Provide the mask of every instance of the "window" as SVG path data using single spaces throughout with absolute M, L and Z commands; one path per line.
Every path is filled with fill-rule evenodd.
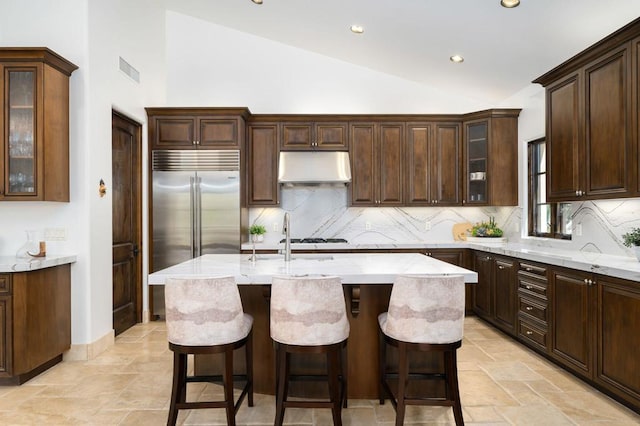
M 547 202 L 546 195 L 546 145 L 544 139 L 538 139 L 528 143 L 529 197 L 529 235 L 533 236 L 562 239 L 571 239 L 572 228 L 571 207 L 571 203 L 553 203 Z

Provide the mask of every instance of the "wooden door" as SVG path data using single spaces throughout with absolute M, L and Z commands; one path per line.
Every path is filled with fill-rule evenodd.
M 278 155 L 278 123 L 250 124 L 248 134 L 248 205 L 278 205 L 278 185 L 277 181 Z
M 402 205 L 403 201 L 404 175 L 403 170 L 403 155 L 404 135 L 405 127 L 404 123 L 385 123 L 380 125 L 379 147 L 378 152 L 379 178 L 378 183 L 379 187 L 378 196 L 378 204 L 385 205 Z
M 591 275 L 577 271 L 560 269 L 552 269 L 550 282 L 551 298 L 551 322 L 552 327 L 551 348 L 552 355 L 570 369 L 579 374 L 590 378 L 592 370 L 592 333 L 590 309 L 591 301 L 589 295 Z
M 515 332 L 515 327 L 517 308 L 517 291 L 516 264 L 515 260 L 504 258 L 495 258 L 494 293 L 494 313 L 496 325 L 506 331 L 512 334 Z
M 241 127 L 239 117 L 229 117 L 221 116 L 219 117 L 198 117 L 198 132 L 196 144 L 198 148 L 205 149 L 239 149 L 239 145 L 241 139 L 239 135 Z
M 149 126 L 149 143 L 152 149 L 196 149 L 196 118 L 187 116 L 164 116 L 162 117 L 152 117 Z
M 116 336 L 141 320 L 142 284 L 142 274 L 140 250 L 142 235 L 142 221 L 141 148 L 141 125 L 113 111 L 112 116 L 112 198 L 113 290 L 113 324 Z
M 335 122 L 320 123 L 315 123 L 314 127 L 315 139 L 314 143 L 316 149 L 337 151 L 346 150 L 348 149 L 348 136 L 347 123 Z
M 433 142 L 431 177 L 432 192 L 437 205 L 457 205 L 461 203 L 460 188 L 460 161 L 461 157 L 460 124 L 454 123 L 440 123 L 435 126 L 435 138 Z
M 286 122 L 282 124 L 282 134 L 281 149 L 286 150 L 307 150 L 312 148 L 313 136 L 312 131 L 313 127 L 311 123 L 302 123 Z
M 585 68 L 585 158 L 586 162 L 585 185 L 586 195 L 592 198 L 613 197 L 626 197 L 632 194 L 632 180 L 631 171 L 632 161 L 631 138 L 631 109 L 628 49 L 624 48 Z
M 584 191 L 582 175 L 579 170 L 584 166 L 582 145 L 581 122 L 579 90 L 581 82 L 580 75 L 576 73 L 558 83 L 548 87 L 546 92 L 547 98 L 547 192 L 548 201 L 563 201 L 576 199 L 580 197 L 578 191 Z
M 372 206 L 376 204 L 376 181 L 378 178 L 378 172 L 375 161 L 376 151 L 376 138 L 375 133 L 376 125 L 372 123 L 359 123 L 350 125 L 351 157 L 351 161 L 352 181 L 350 187 L 352 205 L 368 206 Z

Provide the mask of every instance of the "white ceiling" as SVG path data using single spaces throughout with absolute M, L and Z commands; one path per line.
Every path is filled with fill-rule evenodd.
M 530 84 L 533 79 L 548 71 L 597 41 L 640 16 L 640 0 L 522 0 L 519 7 L 512 9 L 501 8 L 498 0 L 267 0 L 259 6 L 248 0 L 166 0 L 168 9 L 227 27 L 338 59 L 377 71 L 487 102 L 500 102 Z M 366 29 L 363 35 L 352 34 L 348 28 L 353 24 L 361 25 Z M 452 54 L 461 54 L 465 59 L 463 64 L 454 64 L 448 60 Z

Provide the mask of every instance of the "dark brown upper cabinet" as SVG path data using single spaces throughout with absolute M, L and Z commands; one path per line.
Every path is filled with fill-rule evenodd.
M 0 48 L 0 128 L 3 132 L 0 141 L 0 201 L 51 201 L 66 202 L 70 201 L 69 178 L 69 79 L 76 66 L 47 48 Z
M 468 206 L 483 205 L 509 206 L 518 204 L 518 117 L 521 109 L 494 109 L 466 115 L 464 123 L 463 199 L 463 204 Z
M 640 64 L 638 58 L 640 38 L 640 18 L 585 50 L 534 81 L 544 86 L 546 94 L 547 170 L 547 193 L 549 201 L 561 201 L 635 197 L 640 193 L 638 138 L 638 71 Z
M 149 145 L 151 149 L 241 149 L 244 140 L 245 122 L 248 113 L 248 109 L 204 108 L 146 108 L 149 119 Z
M 247 170 L 246 174 L 248 185 L 248 206 L 274 206 L 279 204 L 279 190 L 277 181 L 279 125 L 272 122 L 270 123 L 253 123 L 248 126 L 247 157 Z
M 281 136 L 281 150 L 321 150 L 344 151 L 348 150 L 348 122 L 332 121 L 330 122 L 283 122 Z
M 352 180 L 350 187 L 351 197 L 351 204 L 357 206 L 398 206 L 403 204 L 404 170 L 403 152 L 405 124 L 394 122 L 380 122 L 376 123 L 352 123 L 349 128 L 351 143 L 350 153 Z
M 460 182 L 462 149 L 461 148 L 461 123 L 413 123 L 409 122 L 407 126 L 406 147 L 407 181 L 406 205 L 461 205 L 461 187 Z

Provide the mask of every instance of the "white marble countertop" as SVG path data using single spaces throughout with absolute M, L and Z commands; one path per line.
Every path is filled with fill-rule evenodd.
M 270 284 L 273 275 L 287 275 L 322 274 L 339 276 L 344 284 L 391 284 L 398 274 L 464 275 L 465 282 L 477 282 L 477 273 L 420 254 L 410 253 L 375 253 L 369 254 L 347 253 L 341 254 L 331 253 L 321 254 L 293 254 L 291 262 L 285 262 L 282 255 L 272 254 L 258 254 L 256 262 L 250 261 L 250 254 L 231 254 L 205 255 L 150 274 L 147 281 L 151 285 L 163 285 L 167 277 L 194 277 L 232 275 L 238 284 Z
M 0 273 L 6 273 L 30 271 L 76 262 L 76 255 L 47 255 L 46 257 L 40 258 L 28 258 L 30 259 L 17 258 L 14 256 L 0 256 Z
M 640 263 L 635 257 L 627 256 L 616 256 L 599 253 L 539 247 L 530 244 L 496 243 L 479 243 L 444 241 L 442 242 L 414 242 L 404 243 L 360 244 L 338 243 L 308 244 L 292 244 L 292 250 L 336 251 L 341 250 L 370 250 L 374 249 L 383 250 L 406 249 L 468 248 L 532 261 L 615 277 L 640 282 Z M 258 243 L 255 250 L 280 250 L 284 244 L 276 244 Z M 249 242 L 242 245 L 242 250 L 250 250 L 252 246 Z

